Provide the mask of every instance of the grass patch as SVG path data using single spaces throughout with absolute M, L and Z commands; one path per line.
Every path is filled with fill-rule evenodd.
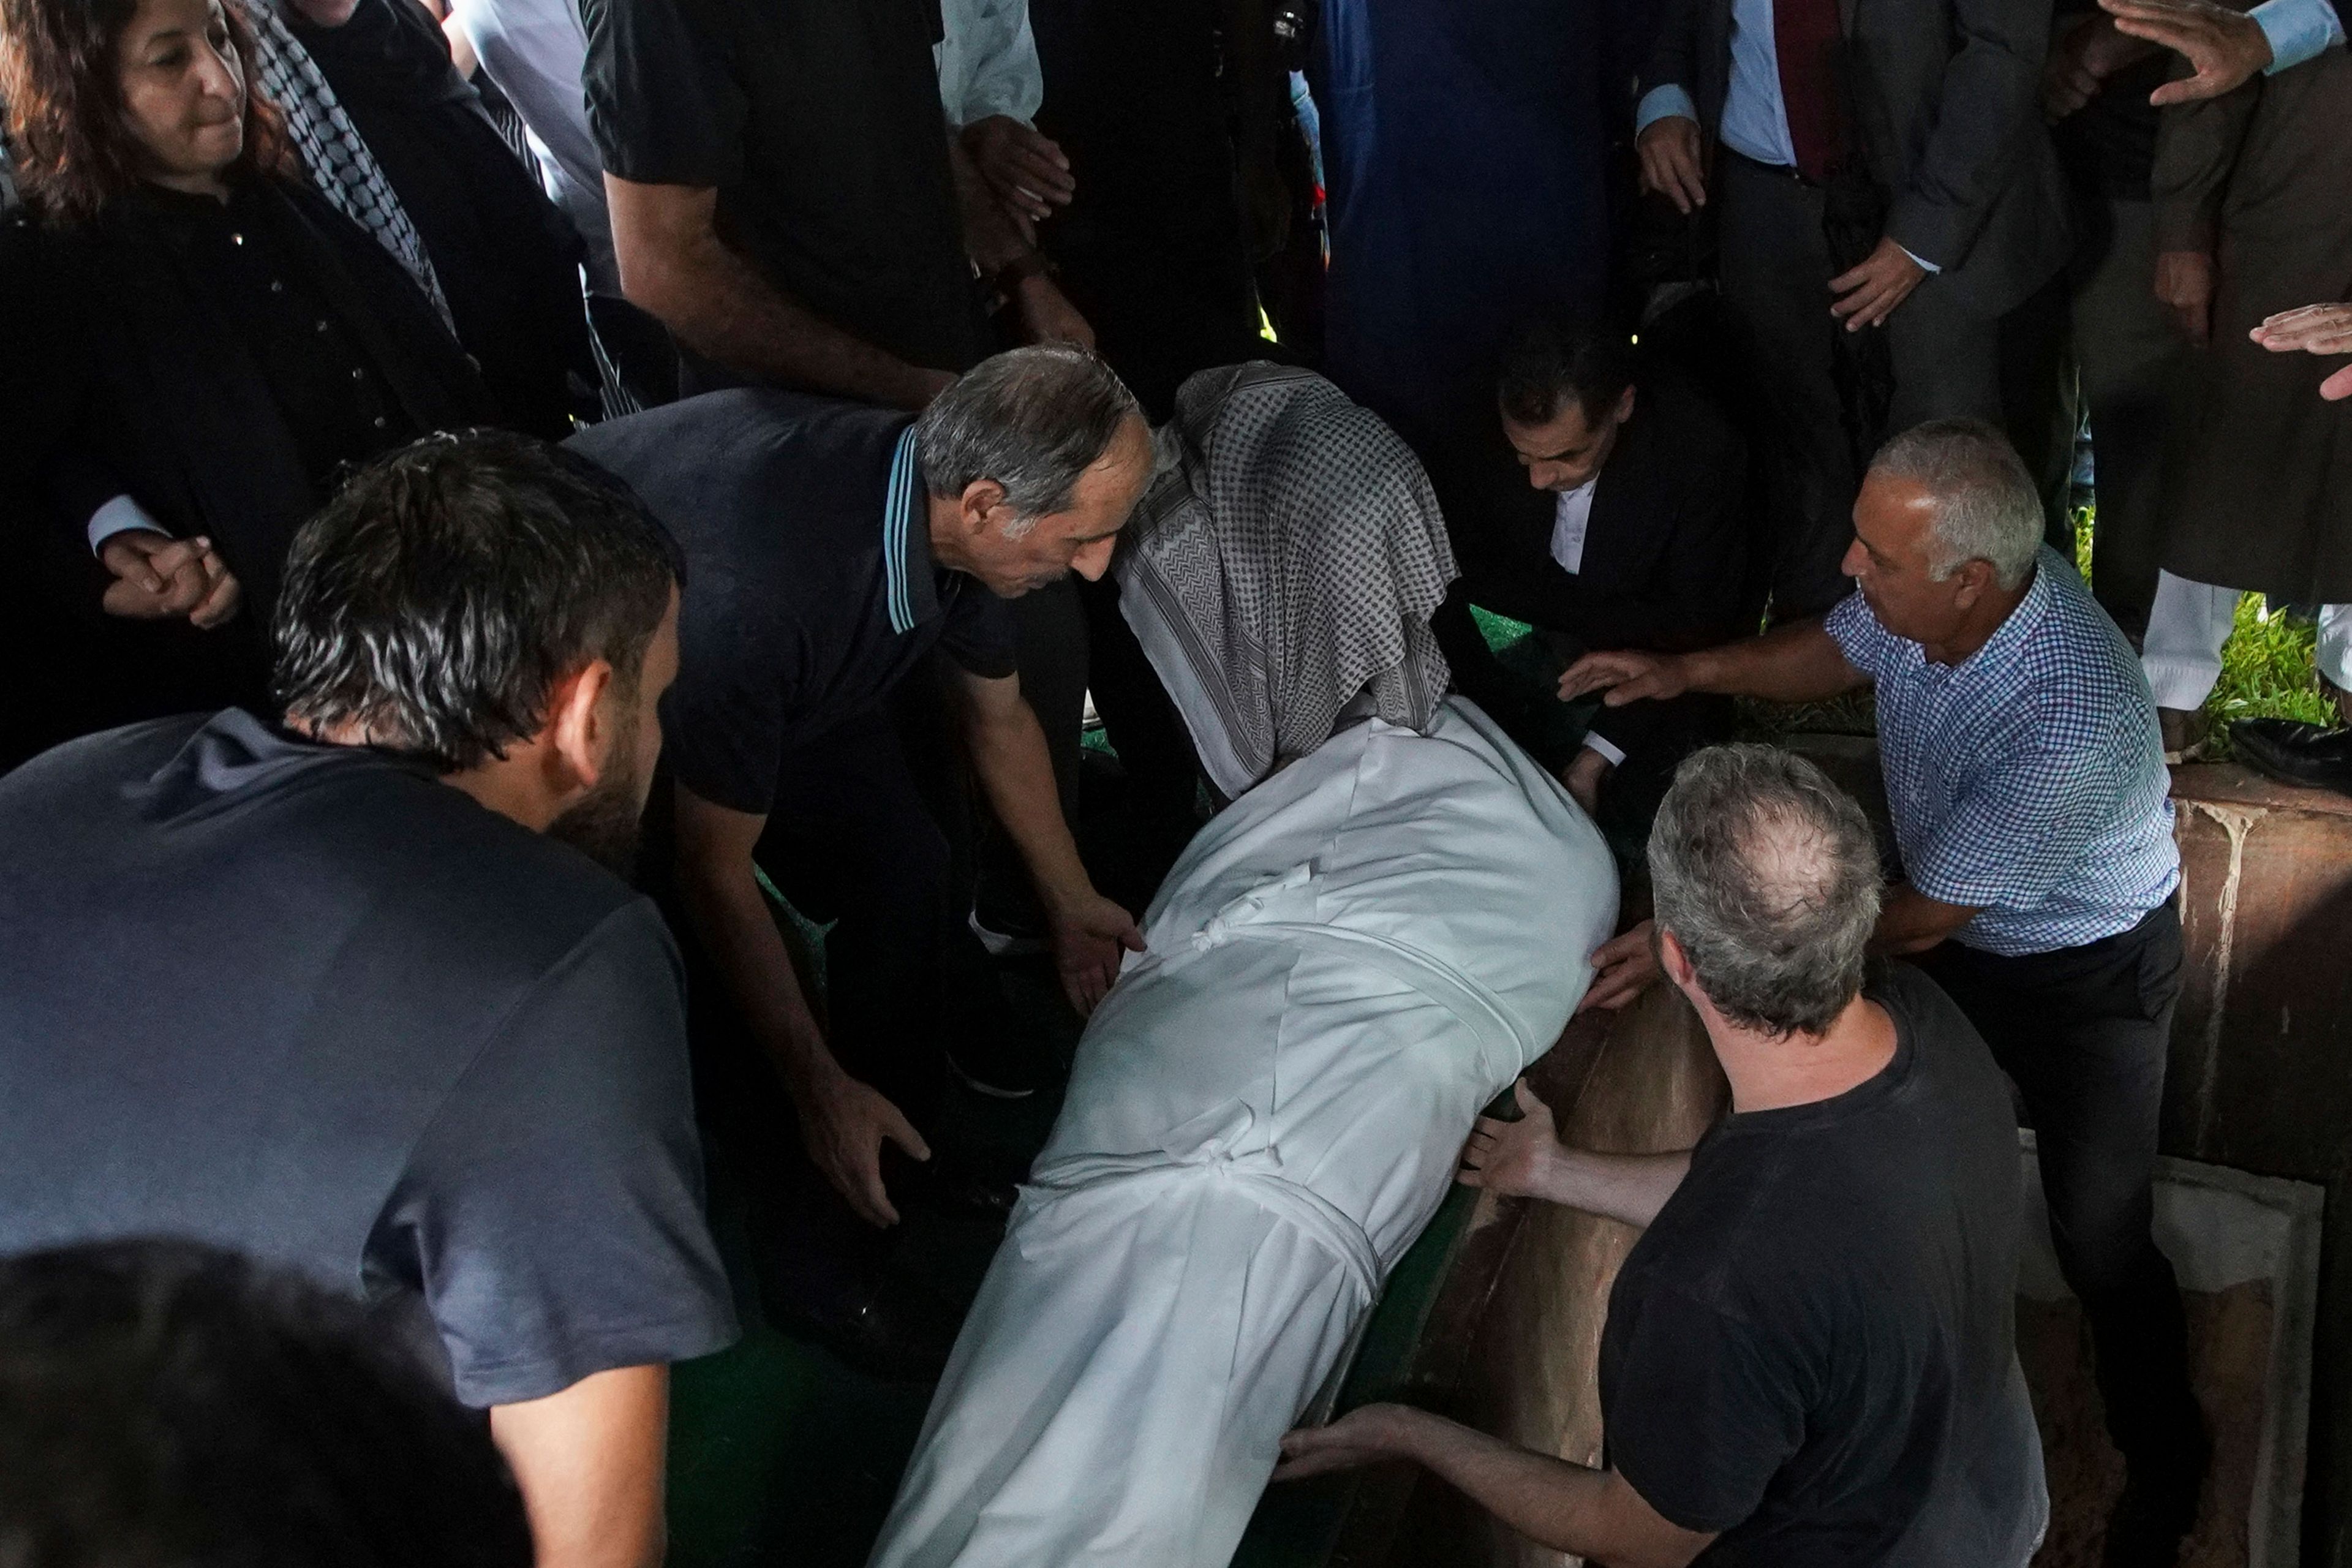
M 2215 689 L 2202 706 L 2215 726 L 2209 752 L 2218 761 L 2229 756 L 2228 722 L 2242 719 L 2270 716 L 2329 726 L 2338 721 L 2334 703 L 2320 691 L 2315 674 L 2315 626 L 2309 621 L 2273 608 L 2260 594 L 2242 594 L 2236 607 L 2232 635 L 2222 649 L 2222 672 Z M 2088 580 L 2095 541 L 2095 508 L 2085 507 L 2076 510 L 2076 563 Z

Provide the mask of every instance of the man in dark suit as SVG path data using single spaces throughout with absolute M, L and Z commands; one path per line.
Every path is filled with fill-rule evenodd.
M 1579 743 L 1545 674 L 1539 683 L 1496 658 L 1467 612 L 1471 605 L 1530 624 L 1562 667 L 1587 650 L 1689 650 L 1756 630 L 1760 607 L 1749 571 L 1750 511 L 1746 445 L 1724 416 L 1680 379 L 1641 362 L 1625 334 L 1570 319 L 1543 319 L 1520 329 L 1497 377 L 1497 423 L 1441 464 L 1436 478 L 1462 574 L 1433 623 L 1460 687 L 1559 775 L 1587 809 L 1600 814 L 1607 784 L 1607 818 L 1643 832 L 1676 765 L 1690 751 L 1729 736 L 1731 704 L 1703 696 L 1599 710 Z
M 2052 0 L 1668 0 L 1644 78 L 1637 123 L 1643 182 L 1687 212 L 1713 204 L 1720 224 L 1721 286 L 1752 353 L 1757 393 L 1777 437 L 1767 453 L 1777 537 L 1771 577 L 1777 616 L 1823 611 L 1847 591 L 1840 571 L 1862 461 L 1882 435 L 1937 417 L 1971 416 L 2002 423 L 2005 406 L 2025 412 L 2028 399 L 2003 391 L 2030 374 L 2025 361 L 2048 335 L 2031 329 L 2057 300 L 2049 287 L 2068 257 L 2065 186 L 2042 121 L 2037 83 L 2052 30 Z

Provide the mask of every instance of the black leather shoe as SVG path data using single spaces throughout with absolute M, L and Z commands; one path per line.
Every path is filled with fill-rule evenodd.
M 775 1312 L 779 1327 L 791 1335 L 818 1342 L 851 1367 L 884 1381 L 936 1381 L 944 1368 L 961 1324 L 919 1293 L 877 1283 L 875 1288 L 853 1294 L 820 1310 L 804 1300 L 786 1303 Z
M 2352 795 L 2352 729 L 2324 729 L 2316 725 L 2276 719 L 2253 719 L 2236 721 L 2231 730 L 2232 743 L 2239 759 L 2268 777 L 2298 786 L 2324 788 Z

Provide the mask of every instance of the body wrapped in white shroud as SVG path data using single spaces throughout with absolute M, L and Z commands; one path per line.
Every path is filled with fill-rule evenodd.
M 1616 877 L 1600 836 L 1562 789 L 1471 705 L 1447 700 L 1426 734 L 1370 720 L 1354 725 L 1249 792 L 1205 827 L 1170 876 L 1144 923 L 1150 952 L 1134 957 L 1083 1037 L 1064 1109 L 954 1351 L 872 1562 L 879 1568 L 1224 1567 L 1293 1425 L 1333 1371 L 1386 1275 L 1436 1211 L 1476 1113 L 1555 1039 L 1591 978 L 1586 955 L 1614 929 Z

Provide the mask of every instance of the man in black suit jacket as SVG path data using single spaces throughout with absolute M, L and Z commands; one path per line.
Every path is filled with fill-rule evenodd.
M 1643 85 L 1637 124 L 1643 181 L 1686 213 L 1712 205 L 1719 223 L 1723 296 L 1748 340 L 1758 395 L 1777 436 L 1769 458 L 1777 537 L 1772 579 L 1777 616 L 1822 611 L 1847 591 L 1840 572 L 1861 465 L 1882 436 L 1935 417 L 1969 416 L 2002 423 L 2006 403 L 2032 417 L 2016 385 L 2048 345 L 2056 278 L 2069 253 L 2064 183 L 2042 121 L 2038 84 L 2052 30 L 2052 0 L 1667 0 Z M 2052 445 L 2044 432 L 2012 431 L 2029 455 Z M 1856 380 L 1883 386 L 1891 374 L 1891 400 L 1857 397 Z
M 1601 812 L 1605 782 L 1609 819 L 1644 828 L 1676 765 L 1690 751 L 1729 736 L 1729 702 L 1704 695 L 1598 710 L 1574 753 L 1562 745 L 1557 697 L 1502 667 L 1467 613 L 1470 604 L 1531 625 L 1563 662 L 1601 649 L 1687 650 L 1755 631 L 1760 607 L 1749 568 L 1751 518 L 1746 446 L 1729 421 L 1695 390 L 1662 369 L 1642 366 L 1626 335 L 1578 321 L 1551 319 L 1521 329 L 1499 374 L 1497 424 L 1439 464 L 1436 479 L 1462 575 L 1433 623 L 1460 687 L 1559 775 L 1589 811 Z

